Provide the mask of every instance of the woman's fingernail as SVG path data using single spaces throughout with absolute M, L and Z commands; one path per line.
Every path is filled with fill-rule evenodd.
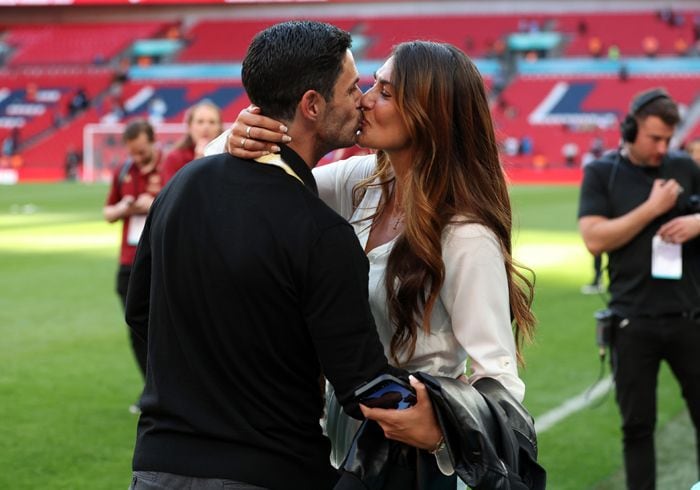
M 282 138 L 282 141 L 286 143 L 287 142 L 291 141 L 292 138 L 290 136 L 286 135 L 285 134 Z
M 288 129 L 286 126 L 282 125 L 281 124 L 280 129 L 281 131 L 285 133 L 289 130 Z
M 271 150 L 276 153 L 281 151 L 280 147 L 279 147 L 275 145 L 271 147 Z
M 262 151 L 262 156 L 265 156 L 270 154 L 270 152 L 268 151 Z

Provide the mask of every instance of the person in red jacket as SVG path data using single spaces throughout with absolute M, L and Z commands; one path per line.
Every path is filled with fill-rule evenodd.
M 138 242 L 142 233 L 148 212 L 162 186 L 159 168 L 161 153 L 155 144 L 155 137 L 153 127 L 145 120 L 136 120 L 126 126 L 122 137 L 129 155 L 127 161 L 115 169 L 110 190 L 103 211 L 104 219 L 110 223 L 123 220 L 120 256 L 116 288 L 123 307 L 125 306 L 127 289 Z M 141 373 L 145 378 L 146 364 L 146 345 L 131 334 L 131 345 Z M 140 409 L 140 401 L 128 408 L 133 413 L 138 413 Z
M 212 102 L 206 99 L 187 109 L 185 116 L 185 121 L 187 125 L 187 133 L 184 137 L 166 157 L 161 169 L 162 184 L 165 185 L 177 171 L 189 162 L 203 156 L 204 147 L 223 131 L 223 127 L 221 110 Z

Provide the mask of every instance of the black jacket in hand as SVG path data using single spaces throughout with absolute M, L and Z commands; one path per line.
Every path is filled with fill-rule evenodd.
M 496 380 L 485 377 L 470 385 L 459 380 L 416 373 L 416 377 L 426 385 L 438 420 L 445 436 L 450 459 L 456 474 L 470 487 L 476 490 L 539 490 L 545 488 L 546 471 L 537 463 L 537 445 L 533 419 L 520 403 Z M 395 489 L 438 490 L 455 488 L 455 476 L 447 477 L 438 470 L 434 455 L 385 438 L 380 427 L 374 422 L 366 421 L 359 430 L 342 467 L 342 476 L 335 490 L 386 490 Z

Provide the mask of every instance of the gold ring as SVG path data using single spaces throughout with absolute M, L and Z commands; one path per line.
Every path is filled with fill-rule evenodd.
M 240 144 L 241 148 L 245 149 L 245 144 L 248 138 L 242 138 Z
M 250 132 L 252 128 L 251 126 L 248 126 L 246 130 L 246 137 L 249 138 L 251 137 Z

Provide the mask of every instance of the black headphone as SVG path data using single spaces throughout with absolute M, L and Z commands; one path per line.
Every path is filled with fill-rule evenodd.
M 638 131 L 638 126 L 635 117 L 642 108 L 654 101 L 661 98 L 671 99 L 669 95 L 664 89 L 652 89 L 637 96 L 631 104 L 630 111 L 625 118 L 620 124 L 620 130 L 623 141 L 633 143 L 636 139 Z

